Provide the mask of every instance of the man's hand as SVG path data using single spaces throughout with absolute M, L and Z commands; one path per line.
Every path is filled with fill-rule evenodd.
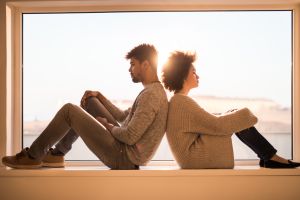
M 108 122 L 106 118 L 98 117 L 96 117 L 96 120 L 100 122 L 109 132 L 111 132 L 114 126 L 114 125 Z
M 100 96 L 100 92 L 96 91 L 92 91 L 89 90 L 85 91 L 85 92 L 82 98 L 80 103 L 82 108 L 86 108 L 86 100 L 90 97 L 96 97 Z
M 233 109 L 226 111 L 226 113 L 230 113 L 238 110 L 239 109 Z

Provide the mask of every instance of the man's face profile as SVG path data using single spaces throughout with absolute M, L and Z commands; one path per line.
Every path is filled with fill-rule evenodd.
M 141 64 L 137 59 L 133 58 L 131 58 L 130 61 L 130 66 L 129 71 L 133 82 L 136 83 L 141 82 Z

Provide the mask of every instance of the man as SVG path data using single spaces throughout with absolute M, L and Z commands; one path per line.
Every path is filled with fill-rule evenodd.
M 137 169 L 141 165 L 145 165 L 153 156 L 160 143 L 166 128 L 166 122 L 168 107 L 168 101 L 163 87 L 159 81 L 157 75 L 157 52 L 154 46 L 147 44 L 141 44 L 133 49 L 126 55 L 126 59 L 130 60 L 130 72 L 133 82 L 137 83 L 141 82 L 144 88 L 137 97 L 132 107 L 125 111 L 120 110 L 99 92 L 93 91 L 86 91 L 81 101 L 81 107 L 69 103 L 64 105 L 45 129 L 29 148 L 25 148 L 19 153 L 14 156 L 9 156 L 3 157 L 2 161 L 4 165 L 15 168 L 38 168 L 44 166 L 60 167 L 64 165 L 64 161 L 63 157 L 71 148 L 73 142 L 79 137 L 81 137 L 90 150 L 106 165 L 113 169 Z M 50 148 L 58 142 L 54 150 Z M 123 123 L 120 127 L 118 122 Z

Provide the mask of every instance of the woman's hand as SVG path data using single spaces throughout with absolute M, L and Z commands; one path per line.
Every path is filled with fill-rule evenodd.
M 89 90 L 85 91 L 85 92 L 81 100 L 80 104 L 82 108 L 86 108 L 86 100 L 90 97 L 96 97 L 100 96 L 100 92 L 96 91 L 92 91 Z
M 96 120 L 100 122 L 109 132 L 111 132 L 114 126 L 114 125 L 108 122 L 106 118 L 98 117 L 96 117 Z

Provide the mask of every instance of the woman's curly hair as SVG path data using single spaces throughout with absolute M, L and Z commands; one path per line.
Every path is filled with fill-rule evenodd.
M 196 59 L 196 54 L 194 53 L 190 53 L 178 51 L 174 51 L 176 52 L 171 53 L 167 61 L 163 66 L 162 73 L 162 81 L 166 89 L 167 89 L 172 92 L 172 91 L 176 92 L 182 89 L 183 87 L 184 80 L 187 78 L 189 70 L 192 65 L 192 64 Z

